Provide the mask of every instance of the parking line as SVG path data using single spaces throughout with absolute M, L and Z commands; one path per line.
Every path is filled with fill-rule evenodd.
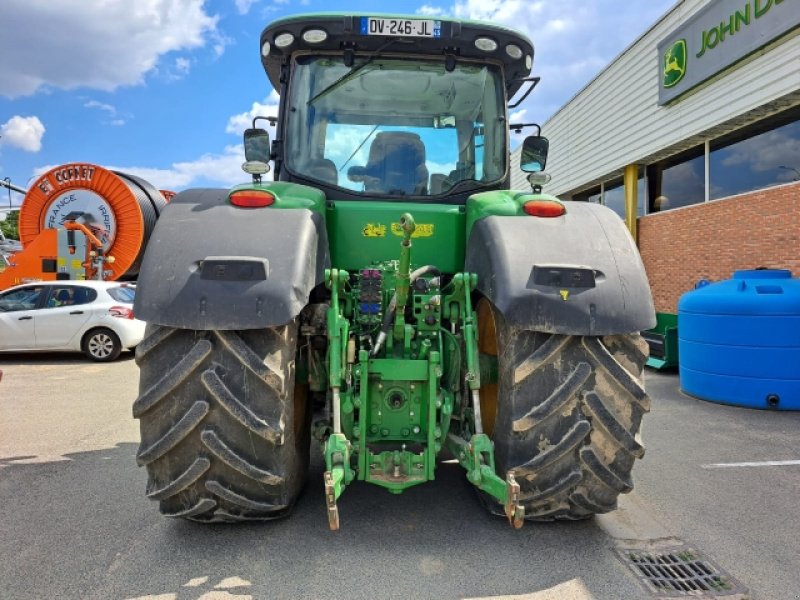
M 800 465 L 800 460 L 786 460 L 782 461 L 771 461 L 749 462 L 727 463 L 717 463 L 701 465 L 701 468 L 708 469 L 725 468 L 748 467 L 777 466 L 791 466 Z

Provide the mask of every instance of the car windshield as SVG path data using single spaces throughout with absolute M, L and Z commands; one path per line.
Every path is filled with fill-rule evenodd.
M 432 61 L 383 57 L 357 58 L 352 66 L 346 66 L 341 56 L 304 56 L 296 59 L 291 82 L 285 140 L 286 167 L 293 174 L 368 196 L 433 196 L 485 186 L 504 177 L 506 172 L 506 124 L 504 118 L 504 98 L 500 70 L 490 65 L 458 61 L 452 71 L 446 70 L 444 60 Z
M 131 304 L 134 302 L 135 296 L 135 288 L 126 286 L 121 287 L 112 287 L 107 290 L 109 295 L 116 301 Z

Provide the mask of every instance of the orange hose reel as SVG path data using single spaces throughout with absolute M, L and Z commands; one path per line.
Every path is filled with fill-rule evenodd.
M 102 242 L 106 254 L 115 257 L 115 262 L 106 264 L 106 270 L 112 273 L 105 278 L 114 280 L 126 277 L 135 277 L 149 236 L 166 201 L 161 194 L 146 182 L 126 174 L 113 172 L 97 165 L 85 163 L 70 163 L 53 168 L 39 177 L 26 195 L 19 212 L 19 235 L 24 249 L 45 229 L 63 226 L 65 217 L 75 212 L 82 213 L 81 220 Z

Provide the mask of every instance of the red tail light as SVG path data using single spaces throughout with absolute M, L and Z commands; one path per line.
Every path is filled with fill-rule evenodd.
M 275 196 L 270 192 L 258 190 L 242 190 L 234 192 L 230 195 L 230 201 L 234 206 L 248 208 L 267 207 L 271 205 L 275 202 Z
M 135 319 L 133 310 L 131 308 L 123 306 L 112 306 L 108 311 L 110 316 L 118 318 L 131 319 Z
M 558 217 L 564 215 L 566 212 L 565 206 L 559 202 L 548 200 L 534 200 L 526 202 L 523 206 L 524 213 L 532 216 L 549 218 L 552 217 Z

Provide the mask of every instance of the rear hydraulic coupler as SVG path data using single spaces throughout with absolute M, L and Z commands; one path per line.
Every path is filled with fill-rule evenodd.
M 431 264 L 411 270 L 412 239 L 416 230 L 413 217 L 406 212 L 399 220 L 403 234 L 399 259 L 370 265 L 353 274 L 332 268 L 326 272 L 326 283 L 332 295 L 327 315 L 328 419 L 315 428 L 322 433 L 326 470 L 324 476 L 326 502 L 330 528 L 339 529 L 338 499 L 348 484 L 357 479 L 379 485 L 394 493 L 434 479 L 437 454 L 446 446 L 467 470 L 468 479 L 477 487 L 505 504 L 508 518 L 516 528 L 521 526 L 524 512 L 518 501 L 519 488 L 510 472 L 504 480 L 495 473 L 493 443 L 481 430 L 478 392 L 480 385 L 476 320 L 470 298 L 477 282 L 476 275 L 461 273 L 446 278 Z

